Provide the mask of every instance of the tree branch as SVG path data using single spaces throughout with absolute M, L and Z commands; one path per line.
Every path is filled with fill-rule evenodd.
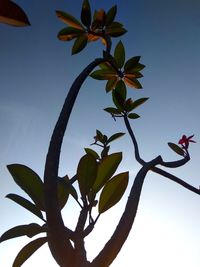
M 149 162 L 144 164 L 136 176 L 131 189 L 124 212 L 112 236 L 101 251 L 97 256 L 92 262 L 91 267 L 108 267 L 113 261 L 117 256 L 119 252 L 126 240 L 129 234 L 133 224 L 137 211 L 141 193 L 144 180 L 148 171 L 158 164 L 162 161 L 160 156 Z
M 45 195 L 45 199 L 46 213 L 49 232 L 48 233 L 48 241 L 51 252 L 58 264 L 62 267 L 72 267 L 74 260 L 74 250 L 68 238 L 66 238 L 64 222 L 63 222 L 57 196 L 57 181 L 59 164 L 60 154 L 63 139 L 70 115 L 74 104 L 80 89 L 83 83 L 93 69 L 101 63 L 106 60 L 102 58 L 100 59 L 96 59 L 85 68 L 82 72 L 76 79 L 72 85 L 65 101 L 52 135 L 47 155 L 44 173 Z
M 192 186 L 181 179 L 161 169 L 157 167 L 153 167 L 151 170 L 154 172 L 159 174 L 179 184 L 189 190 L 199 195 L 200 195 L 200 189 Z

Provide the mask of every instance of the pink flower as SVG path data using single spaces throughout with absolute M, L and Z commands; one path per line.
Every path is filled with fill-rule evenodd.
M 179 140 L 178 144 L 181 144 L 184 149 L 188 149 L 189 145 L 190 142 L 195 143 L 197 143 L 193 140 L 192 139 L 194 135 L 192 135 L 188 137 L 185 135 L 184 134 L 180 140 Z

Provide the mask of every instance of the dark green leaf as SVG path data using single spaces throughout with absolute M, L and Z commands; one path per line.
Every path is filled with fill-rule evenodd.
M 118 79 L 116 76 L 115 78 L 109 79 L 106 84 L 106 92 L 109 92 L 114 89 L 117 83 Z
M 117 11 L 117 6 L 116 5 L 114 6 L 107 12 L 106 21 L 105 25 L 108 26 L 110 26 L 113 22 L 115 18 Z
M 89 154 L 95 158 L 95 159 L 99 159 L 100 158 L 96 151 L 93 150 L 89 148 L 85 148 L 85 152 L 88 154 Z
M 65 182 L 65 186 L 68 193 L 72 196 L 73 196 L 73 198 L 77 200 L 78 199 L 78 195 L 76 191 L 76 190 L 71 183 L 69 178 L 68 175 L 66 175 L 63 177 L 62 178 Z
M 120 133 L 116 133 L 114 134 L 108 139 L 107 144 L 123 136 L 125 133 L 124 133 L 118 132 Z
M 93 30 L 98 29 L 102 30 L 101 29 L 105 26 L 106 16 L 106 14 L 104 10 L 102 9 L 101 9 L 97 11 L 95 10 L 93 18 L 92 27 Z
M 65 179 L 58 177 L 57 183 L 58 193 L 58 198 L 60 209 L 62 209 L 65 205 L 68 199 L 69 195 L 69 185 L 66 181 Z
M 80 159 L 77 170 L 77 178 L 81 194 L 83 195 L 81 196 L 86 196 L 89 192 L 93 185 L 95 181 L 97 173 L 97 164 L 96 159 L 92 156 L 88 154 L 86 154 Z
M 104 185 L 112 176 L 114 174 L 122 159 L 122 153 L 120 152 L 118 153 L 114 153 L 107 156 L 101 160 L 98 166 L 97 175 L 95 182 L 93 186 L 93 190 L 96 194 Z
M 106 80 L 113 79 L 114 76 L 115 78 L 116 74 L 115 70 L 107 69 L 100 69 L 102 70 L 97 70 L 91 73 L 90 76 L 95 79 L 100 80 Z
M 107 156 L 110 148 L 110 146 L 107 146 L 102 150 L 101 155 L 102 159 L 103 158 Z
M 185 153 L 183 149 L 176 144 L 169 142 L 168 144 L 171 149 L 178 154 L 182 156 L 185 156 Z
M 129 115 L 128 113 L 128 118 L 131 119 L 138 119 L 140 116 L 138 114 L 134 113 L 130 113 Z
M 96 137 L 97 141 L 99 141 L 103 143 L 103 135 L 101 131 L 97 130 L 96 131 Z
M 109 113 L 112 114 L 117 115 L 122 113 L 117 109 L 113 107 L 107 107 L 109 108 L 105 108 L 104 110 Z
M 76 39 L 72 48 L 72 55 L 73 55 L 80 52 L 81 51 L 86 47 L 88 39 L 86 34 L 84 34 L 80 36 Z
M 117 64 L 117 66 L 120 70 L 123 66 L 125 61 L 125 49 L 123 44 L 120 40 L 116 46 L 114 53 L 114 58 Z
M 66 27 L 68 28 L 63 28 L 60 32 L 59 30 L 58 37 L 59 39 L 63 41 L 69 41 L 76 37 L 77 37 L 85 32 L 84 30 L 79 29 L 71 27 Z
M 24 225 L 20 225 L 12 228 L 5 232 L 0 238 L 0 242 L 1 242 L 14 238 L 24 236 L 29 236 L 27 237 L 31 238 L 36 235 L 47 231 L 47 229 L 46 228 L 39 225 L 35 223 L 30 223 L 32 224 Z
M 37 239 L 33 241 L 32 241 L 22 248 L 22 250 L 20 251 L 15 259 L 12 267 L 21 267 L 24 262 L 37 250 L 45 243 L 47 242 L 47 237 L 42 237 Z
M 106 33 L 112 37 L 117 37 L 121 36 L 127 32 L 127 30 L 123 28 L 111 28 L 107 30 Z
M 44 210 L 44 192 L 43 183 L 39 176 L 31 169 L 28 167 L 24 165 L 18 164 L 12 164 L 7 166 L 8 169 L 17 185 L 21 187 L 29 196 L 40 210 Z
M 119 111 L 122 112 L 124 109 L 124 99 L 123 97 L 118 91 L 114 90 L 112 92 L 112 96 L 113 102 L 116 106 Z
M 141 57 L 140 56 L 136 56 L 131 58 L 125 63 L 124 68 L 125 73 L 127 73 L 135 67 L 138 63 Z
M 64 23 L 68 24 L 68 25 L 78 29 L 83 29 L 83 27 L 81 23 L 75 18 L 71 15 L 65 12 L 61 11 L 58 11 L 57 9 L 56 13 L 59 19 L 60 18 Z
M 124 102 L 126 98 L 127 92 L 126 86 L 123 80 L 118 80 L 118 81 L 115 88 L 115 92 L 120 95 L 123 102 Z
M 124 172 L 117 175 L 107 182 L 101 193 L 99 203 L 98 209 L 99 213 L 103 213 L 104 212 L 115 205 L 116 204 L 117 204 L 123 195 L 127 187 L 128 183 L 129 176 L 128 172 Z
M 81 18 L 82 23 L 88 28 L 90 27 L 91 23 L 91 11 L 90 4 L 88 0 L 84 0 L 82 5 Z
M 18 195 L 14 194 L 8 194 L 6 197 L 10 199 L 18 204 L 24 208 L 28 210 L 41 219 L 44 220 L 42 213 L 38 207 L 34 204 L 28 200 Z
M 107 30 L 114 29 L 118 28 L 116 29 L 120 28 L 123 28 L 123 24 L 120 23 L 115 21 L 113 22 L 108 26 L 110 27 L 107 27 Z
M 136 108 L 146 102 L 149 98 L 142 98 L 138 99 L 132 102 L 131 107 L 132 107 L 131 111 L 132 110 Z

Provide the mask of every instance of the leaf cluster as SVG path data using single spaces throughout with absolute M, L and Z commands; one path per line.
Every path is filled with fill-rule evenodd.
M 73 39 L 75 39 L 72 49 L 72 54 L 78 53 L 84 49 L 89 42 L 97 41 L 97 40 L 101 39 L 103 43 L 107 46 L 109 45 L 110 38 L 118 37 L 126 33 L 126 30 L 121 23 L 115 21 L 115 17 L 117 12 L 117 7 L 116 5 L 109 9 L 107 13 L 104 9 L 96 10 L 92 13 L 90 5 L 89 0 L 84 0 L 82 5 L 81 16 L 80 21 L 71 15 L 65 12 L 57 10 L 56 13 L 59 18 L 69 26 L 60 30 L 58 34 L 58 38 L 63 41 L 70 41 Z

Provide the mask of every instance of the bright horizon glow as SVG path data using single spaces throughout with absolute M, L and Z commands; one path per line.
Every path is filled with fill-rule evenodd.
M 0 158 L 0 205 L 1 215 L 0 234 L 17 225 L 35 222 L 42 224 L 37 218 L 13 202 L 4 197 L 9 193 L 15 193 L 27 197 L 14 183 L 6 168 L 8 164 L 21 163 L 30 167 L 42 177 L 46 154 L 51 134 L 69 87 L 76 76 L 92 59 L 101 56 L 102 44 L 91 44 L 80 54 L 72 57 L 70 53 L 71 45 L 57 40 L 56 34 L 65 25 L 56 18 L 55 13 L 57 9 L 65 10 L 78 18 L 82 0 L 77 0 L 72 6 L 71 1 L 36 1 L 15 0 L 28 14 L 32 26 L 21 29 L 0 24 L 1 39 L 0 46 L 1 55 L 0 74 L 0 116 L 1 132 L 0 145 L 1 149 Z M 151 0 L 97 1 L 91 0 L 92 9 L 102 7 L 107 10 L 115 4 L 119 5 L 117 19 L 123 22 L 129 32 L 121 38 L 126 48 L 126 57 L 141 55 L 141 60 L 146 66 L 143 72 L 144 76 L 141 80 L 144 90 L 128 90 L 128 94 L 135 99 L 142 97 L 150 97 L 147 103 L 137 109 L 142 118 L 132 123 L 139 145 L 142 158 L 149 160 L 160 154 L 166 160 L 174 160 L 179 158 L 167 147 L 167 142 L 177 142 L 181 136 L 195 134 L 194 139 L 198 143 L 190 145 L 191 161 L 184 166 L 171 172 L 194 186 L 199 187 L 200 183 L 199 171 L 200 131 L 199 117 L 200 81 L 199 69 L 200 55 L 199 51 L 200 43 L 199 25 L 200 21 L 200 1 L 173 0 L 163 1 Z M 172 182 L 150 172 L 145 181 L 135 222 L 129 238 L 111 267 L 161 267 L 199 267 L 200 257 L 200 215 L 199 211 L 200 197 Z M 96 128 L 108 135 L 126 130 L 121 120 L 115 122 L 101 110 L 111 104 L 111 97 L 104 91 L 105 82 L 88 79 L 84 84 L 77 101 L 62 148 L 60 175 L 68 173 L 70 177 L 74 175 L 79 159 L 92 141 Z M 124 208 L 130 187 L 139 168 L 133 157 L 133 148 L 127 133 L 124 137 L 113 143 L 111 151 L 123 151 L 124 160 L 117 172 L 130 170 L 129 187 L 122 201 L 101 216 L 91 236 L 86 239 L 89 260 L 95 256 L 112 233 Z M 0 257 L 3 267 L 10 267 L 17 254 L 24 245 L 32 240 L 28 238 L 18 238 L 0 243 Z M 22 267 L 43 266 L 58 267 L 45 244 Z M 76 203 L 72 201 L 63 213 L 67 224 L 72 228 L 79 213 Z M 114 39 L 113 47 L 117 44 Z

